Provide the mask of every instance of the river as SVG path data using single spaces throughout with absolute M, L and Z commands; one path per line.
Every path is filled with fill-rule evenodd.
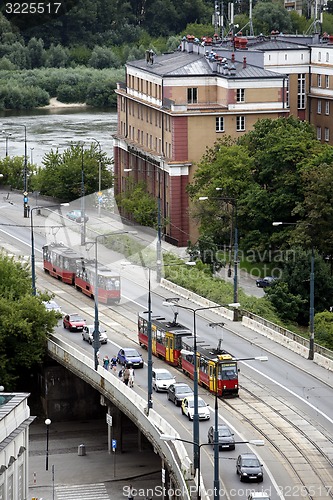
M 117 126 L 117 111 L 82 107 L 53 107 L 21 112 L 6 111 L 0 112 L 0 157 L 3 158 L 7 153 L 11 156 L 24 156 L 25 152 L 25 125 L 27 140 L 27 156 L 29 161 L 37 165 L 42 165 L 43 156 L 52 149 L 58 148 L 60 152 L 68 148 L 71 142 L 77 143 L 82 142 L 89 146 L 96 139 L 100 144 L 101 148 L 109 157 L 113 157 L 113 143 L 112 134 L 116 132 Z

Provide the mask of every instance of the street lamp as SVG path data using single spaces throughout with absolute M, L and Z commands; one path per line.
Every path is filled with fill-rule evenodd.
M 17 126 L 21 126 L 24 127 L 24 159 L 23 180 L 23 200 L 24 214 L 24 218 L 28 218 L 29 217 L 28 208 L 28 184 L 27 179 L 28 181 L 27 162 L 27 128 L 25 124 L 20 124 L 16 123 L 13 125 Z
M 93 138 L 90 139 L 94 141 L 97 143 L 99 150 L 98 177 L 98 217 L 100 217 L 101 207 L 102 192 L 101 185 L 101 156 L 102 152 L 100 143 L 97 139 Z
M 314 324 L 314 283 L 315 279 L 314 260 L 314 248 L 313 244 L 311 250 L 310 273 L 310 291 L 309 303 L 310 301 L 309 308 L 309 330 L 310 334 L 309 341 L 309 347 L 308 360 L 314 360 L 315 343 L 314 341 L 315 337 Z M 273 222 L 272 224 L 273 226 L 286 225 L 298 225 L 295 223 L 290 223 L 284 222 L 278 221 L 280 222 Z M 313 225 L 308 223 L 307 223 L 307 225 Z
M 30 148 L 31 157 L 30 155 L 31 160 L 31 164 L 33 164 L 33 152 L 34 148 L 32 148 L 34 147 Z
M 234 280 L 233 278 L 234 295 L 233 299 L 236 304 L 238 301 L 238 232 L 237 209 L 237 199 L 232 197 L 214 197 L 210 199 L 226 201 L 231 203 L 233 207 L 234 231 Z M 201 196 L 198 201 L 205 201 L 211 198 L 207 196 Z M 216 192 L 222 190 L 222 188 L 216 188 Z
M 214 441 L 213 443 L 202 443 L 198 445 L 198 457 L 197 480 L 197 499 L 200 500 L 201 496 L 201 482 L 200 451 L 201 447 L 209 445 L 210 446 L 213 444 L 214 447 L 219 445 L 218 441 Z M 186 440 L 175 436 L 165 434 L 161 434 L 160 439 L 164 441 L 180 441 L 186 443 L 196 445 L 193 441 Z M 264 446 L 264 440 L 250 440 L 248 441 L 235 441 L 235 444 L 250 444 L 256 446 Z M 214 483 L 214 499 L 215 497 L 215 481 Z M 218 492 L 219 494 L 219 489 Z
M 32 295 L 36 297 L 36 281 L 35 260 L 34 235 L 33 214 L 34 210 L 48 209 L 57 207 L 62 206 L 69 206 L 69 203 L 65 203 L 61 204 L 46 206 L 38 206 L 31 208 L 30 213 L 30 218 L 31 240 L 31 261 L 32 283 Z
M 200 311 L 214 309 L 218 308 L 225 307 L 225 305 L 218 305 L 205 307 L 193 308 L 186 306 L 178 304 L 179 298 L 167 298 L 163 304 L 167 306 L 174 306 L 179 307 L 186 310 L 192 311 L 193 315 L 193 331 L 194 341 L 193 345 L 194 355 L 194 372 L 193 376 L 194 392 L 194 403 L 193 426 L 193 458 L 194 470 L 198 469 L 199 465 L 199 425 L 198 402 L 198 380 L 197 345 L 196 318 L 196 313 Z M 233 307 L 237 308 L 241 305 L 238 303 L 227 304 L 229 307 Z
M 45 470 L 48 471 L 48 467 L 49 449 L 49 427 L 51 423 L 51 421 L 48 417 L 46 420 L 45 418 L 46 432 L 46 466 Z
M 84 201 L 85 193 L 85 189 L 84 182 L 85 178 L 84 173 L 84 146 L 85 145 L 81 144 L 81 246 L 85 245 L 86 233 L 85 209 L 85 199 Z
M 5 141 L 6 147 L 5 152 L 6 158 L 8 155 L 8 145 L 9 137 L 13 135 L 12 134 L 7 132 L 4 129 L 2 132 L 5 136 Z

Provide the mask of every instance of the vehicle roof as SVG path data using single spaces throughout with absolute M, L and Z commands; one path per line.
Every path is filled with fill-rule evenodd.
M 153 368 L 153 372 L 154 371 L 158 373 L 166 372 L 170 374 L 171 376 L 171 373 L 169 372 L 170 371 L 164 368 Z
M 258 459 L 257 455 L 256 455 L 253 453 L 243 453 L 239 455 L 239 457 L 244 458 L 254 458 Z
M 197 351 L 200 355 L 202 355 L 205 359 L 218 361 L 224 361 L 228 363 L 236 364 L 237 363 L 233 358 L 231 354 L 224 350 L 219 350 L 207 344 L 203 341 L 197 339 L 196 343 Z M 184 350 L 194 353 L 194 338 L 188 337 L 182 340 Z
M 192 336 L 192 331 L 185 326 L 177 322 L 165 320 L 167 318 L 156 315 L 152 315 L 151 319 L 152 325 L 156 327 L 165 331 L 171 332 L 175 335 L 184 336 Z M 144 312 L 140 312 L 139 316 L 147 321 L 147 314 Z

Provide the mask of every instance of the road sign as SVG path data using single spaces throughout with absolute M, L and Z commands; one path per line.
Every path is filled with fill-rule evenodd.
M 24 191 L 23 194 L 25 197 L 28 196 L 28 192 Z
M 106 421 L 108 425 L 112 427 L 112 416 L 108 414 L 106 414 Z
M 113 452 L 115 452 L 117 447 L 117 441 L 116 439 L 112 439 L 112 448 Z

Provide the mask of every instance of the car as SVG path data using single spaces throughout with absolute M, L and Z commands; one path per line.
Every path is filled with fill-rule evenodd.
M 48 301 L 43 301 L 43 303 L 45 307 L 48 311 L 54 311 L 59 313 L 62 314 L 62 311 L 60 306 L 54 300 L 50 300 Z
M 76 222 L 80 223 L 84 220 L 86 223 L 89 219 L 88 215 L 85 213 L 83 218 L 82 211 L 80 210 L 73 210 L 67 213 L 66 212 L 66 217 Z
M 189 420 L 193 420 L 194 414 L 194 396 L 188 396 L 183 399 L 181 406 L 181 410 L 182 414 L 188 416 Z M 209 405 L 200 397 L 198 397 L 198 410 L 199 420 L 209 420 L 210 418 L 210 414 Z
M 152 385 L 153 389 L 157 392 L 162 391 L 166 391 L 169 389 L 170 385 L 174 384 L 176 382 L 175 378 L 167 369 L 161 368 L 153 368 L 152 373 Z
M 83 340 L 88 342 L 91 346 L 92 344 L 94 339 L 93 334 L 95 329 L 94 325 L 87 325 L 83 327 L 82 336 Z M 107 333 L 106 335 L 106 330 L 100 328 L 99 335 L 99 340 L 101 344 L 107 344 L 108 340 Z
M 270 496 L 266 492 L 262 491 L 264 492 L 253 492 L 248 496 L 248 500 L 270 500 Z
M 276 282 L 276 278 L 275 278 L 271 276 L 265 276 L 267 277 L 257 279 L 256 282 L 256 286 L 260 288 L 265 288 L 271 286 Z
M 77 313 L 74 313 L 70 314 L 66 314 L 63 318 L 63 326 L 65 329 L 69 329 L 69 331 L 83 331 L 84 326 L 86 325 L 86 321 Z
M 253 453 L 245 453 L 238 456 L 236 464 L 236 472 L 240 477 L 240 481 L 248 480 L 251 481 L 251 480 L 259 482 L 263 482 L 263 467 L 260 461 L 257 456 Z
M 168 400 L 173 402 L 176 406 L 180 406 L 183 399 L 188 396 L 193 395 L 193 390 L 185 383 L 179 382 L 177 383 L 171 384 L 167 392 L 167 398 Z
M 230 450 L 234 450 L 235 448 L 235 442 L 234 435 L 231 431 L 229 427 L 226 425 L 218 425 L 218 436 L 219 450 L 229 449 Z M 208 443 L 213 445 L 215 441 L 214 436 L 215 431 L 215 427 L 211 426 L 208 431 Z
M 121 348 L 118 353 L 117 356 L 118 363 L 119 363 L 125 366 L 126 365 L 132 365 L 134 369 L 135 368 L 143 368 L 144 364 L 143 359 L 140 353 L 134 348 Z

